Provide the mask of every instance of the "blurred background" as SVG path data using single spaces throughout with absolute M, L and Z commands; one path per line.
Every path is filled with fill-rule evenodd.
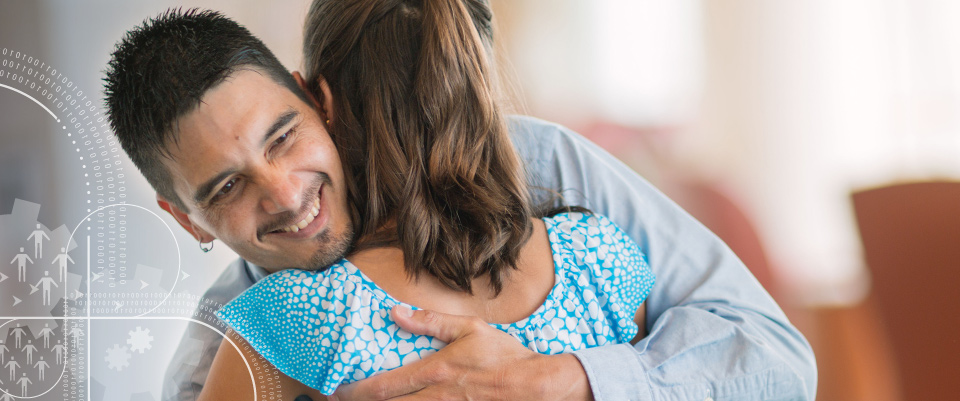
M 621 0 L 492 0 L 498 24 L 501 62 L 516 111 L 564 124 L 592 139 L 639 172 L 725 240 L 746 263 L 812 343 L 818 356 L 821 400 L 898 400 L 945 399 L 950 378 L 960 374 L 959 306 L 960 246 L 960 23 L 960 2 L 927 0 L 769 1 Z M 102 97 L 101 75 L 114 44 L 131 27 L 171 6 L 216 8 L 251 29 L 291 69 L 301 69 L 301 30 L 309 1 L 24 1 L 0 0 L 0 48 L 27 53 L 58 69 L 98 103 Z M 82 180 L 75 179 L 80 161 L 55 121 L 0 76 L 0 149 L 0 214 L 13 213 L 15 198 L 43 205 L 37 217 L 46 227 L 77 225 L 87 214 Z M 154 342 L 134 381 L 102 387 L 103 399 L 159 399 L 160 377 L 186 322 L 151 325 Z M 177 293 L 201 294 L 236 256 L 223 246 L 203 255 L 188 234 L 173 226 L 187 278 L 178 282 Z M 159 212 L 150 188 L 127 159 L 123 161 L 127 176 L 126 201 Z M 99 342 L 93 338 L 92 361 L 100 361 L 114 340 Z M 93 369 L 94 378 L 131 372 Z M 99 331 L 127 333 L 126 323 Z

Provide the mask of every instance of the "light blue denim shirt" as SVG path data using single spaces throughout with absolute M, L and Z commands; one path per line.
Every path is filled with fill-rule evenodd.
M 566 204 L 584 206 L 611 219 L 645 250 L 651 267 L 657 277 L 657 285 L 647 298 L 647 336 L 634 346 L 623 344 L 586 349 L 574 352 L 585 369 L 596 400 L 813 400 L 816 392 L 816 366 L 811 347 L 732 251 L 716 236 L 625 165 L 594 144 L 566 128 L 529 117 L 511 117 L 511 132 L 531 185 L 563 191 Z M 203 326 L 190 325 L 164 376 L 164 400 L 193 400 L 200 391 L 222 337 Z M 262 269 L 240 260 L 232 264 L 208 291 L 194 318 L 217 320 L 213 313 L 266 274 Z M 534 199 L 545 200 L 548 193 L 534 192 Z

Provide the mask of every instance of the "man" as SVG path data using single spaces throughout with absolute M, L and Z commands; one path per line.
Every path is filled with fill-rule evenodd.
M 410 331 L 436 336 L 450 345 L 415 364 L 339 388 L 336 399 L 384 399 L 412 393 L 411 399 L 461 398 L 490 399 L 706 400 L 814 399 L 817 375 L 810 347 L 738 259 L 721 241 L 612 156 L 567 129 L 531 118 L 512 118 L 511 133 L 533 185 L 565 192 L 567 204 L 583 205 L 610 217 L 645 250 L 659 281 L 647 301 L 648 336 L 633 346 L 625 344 L 588 349 L 571 354 L 548 356 L 531 353 L 505 334 L 469 318 L 420 311 L 397 321 Z M 159 204 L 202 244 L 218 238 L 243 258 L 232 264 L 205 295 L 197 319 L 215 319 L 211 313 L 270 272 L 289 267 L 316 269 L 342 258 L 353 239 L 339 158 L 326 129 L 330 106 L 311 97 L 260 42 L 245 29 L 216 13 L 170 11 L 131 31 L 118 46 L 107 71 L 106 94 L 111 124 L 123 147 L 156 190 Z M 164 399 L 193 399 L 202 388 L 222 335 L 192 324 L 166 373 Z

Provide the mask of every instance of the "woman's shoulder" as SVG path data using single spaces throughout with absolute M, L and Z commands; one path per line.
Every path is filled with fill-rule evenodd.
M 627 271 L 640 270 L 649 270 L 645 256 L 639 247 L 630 237 L 608 218 L 602 215 L 586 211 L 562 212 L 544 219 L 555 258 L 564 263 L 559 270 L 567 271 L 567 276 L 572 278 L 586 274 L 600 280 L 623 274 Z
M 655 281 L 655 277 L 648 264 L 646 256 L 638 245 L 610 219 L 602 215 L 589 212 L 563 212 L 544 219 L 547 225 L 550 239 L 558 258 L 565 265 L 562 269 L 569 281 L 579 286 L 589 285 L 605 293 L 620 292 L 629 292 L 631 298 L 641 301 L 647 296 Z
M 391 369 L 419 359 L 439 349 L 443 344 L 425 336 L 419 336 L 403 331 L 390 319 L 389 310 L 397 303 L 367 280 L 352 263 L 345 260 L 324 271 L 285 270 L 266 277 L 219 312 L 218 316 L 249 343 L 254 350 L 285 374 L 325 394 L 331 394 L 338 385 L 368 377 L 383 369 Z
M 639 329 L 633 320 L 636 312 L 655 284 L 655 277 L 641 249 L 630 237 L 608 218 L 602 215 L 588 212 L 570 212 L 558 214 L 546 219 L 548 227 L 552 227 L 551 240 L 559 250 L 558 264 L 563 263 L 561 270 L 567 287 L 566 296 L 571 297 L 571 304 L 584 303 L 591 319 L 598 319 L 601 314 L 606 318 L 618 342 L 628 342 L 633 339 Z
M 346 332 L 348 326 L 361 321 L 368 323 L 383 316 L 382 303 L 360 279 L 350 272 L 346 261 L 341 261 L 320 272 L 295 269 L 282 270 L 266 276 L 215 314 L 241 336 L 260 354 L 285 374 L 317 389 L 329 390 L 331 376 L 319 368 L 328 364 L 339 341 L 338 335 Z
M 607 262 L 611 263 L 601 263 L 601 267 L 621 266 L 623 261 L 629 256 L 639 258 L 635 262 L 646 268 L 646 258 L 639 246 L 630 237 L 626 232 L 621 229 L 611 220 L 603 215 L 587 211 L 572 211 L 559 213 L 544 218 L 550 240 L 555 246 L 573 251 L 578 258 L 587 258 L 583 263 Z
M 609 243 L 613 241 L 622 241 L 626 235 L 621 229 L 606 216 L 588 211 L 571 211 L 557 213 L 544 218 L 552 238 L 555 236 L 559 239 L 579 244 L 588 240 L 592 243 L 599 239 Z
M 310 295 L 330 298 L 335 293 L 326 291 L 325 287 L 332 283 L 342 282 L 348 280 L 350 275 L 347 266 L 347 260 L 342 260 L 325 269 L 319 270 L 288 269 L 275 272 L 264 277 L 241 295 L 247 295 L 245 302 L 253 301 L 249 294 L 256 294 L 256 301 L 265 303 L 290 302 L 294 299 L 298 299 L 309 293 Z M 242 300 L 238 296 L 234 301 Z

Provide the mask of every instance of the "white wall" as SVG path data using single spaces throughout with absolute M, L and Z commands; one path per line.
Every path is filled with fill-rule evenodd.
M 503 19 L 509 51 L 531 113 L 577 127 L 596 120 L 667 133 L 653 140 L 667 142 L 663 149 L 646 150 L 633 157 L 628 149 L 613 150 L 635 160 L 634 166 L 657 177 L 646 158 L 659 151 L 681 173 L 700 177 L 728 188 L 757 225 L 779 277 L 796 300 L 808 304 L 847 304 L 861 299 L 870 280 L 863 262 L 849 199 L 850 191 L 894 181 L 960 177 L 960 29 L 957 24 L 960 8 L 956 2 L 931 0 L 772 1 L 764 0 L 702 1 L 581 1 L 523 0 L 499 3 L 501 10 L 516 14 Z M 648 140 L 633 141 L 640 146 L 652 143 Z

